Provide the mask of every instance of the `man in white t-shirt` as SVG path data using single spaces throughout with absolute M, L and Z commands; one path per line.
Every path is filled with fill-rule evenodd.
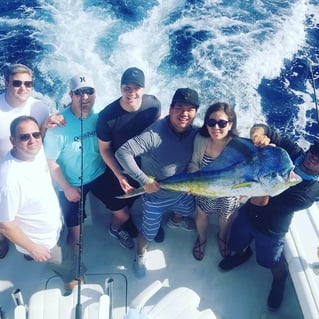
M 12 147 L 9 139 L 10 133 L 9 127 L 12 121 L 19 116 L 26 115 L 33 116 L 41 126 L 49 116 L 49 109 L 44 103 L 31 96 L 33 85 L 32 76 L 32 72 L 28 67 L 21 64 L 8 65 L 4 72 L 5 82 L 5 87 L 6 89 L 4 93 L 0 95 L 0 161 Z
M 56 124 L 64 124 L 63 121 L 59 115 L 53 115 L 49 117 L 49 109 L 43 102 L 31 96 L 33 86 L 32 73 L 31 69 L 22 64 L 13 64 L 6 66 L 4 71 L 5 85 L 5 92 L 0 95 L 0 161 L 12 147 L 9 139 L 10 133 L 9 125 L 16 118 L 23 115 L 28 115 L 33 116 L 42 127 L 41 131 L 44 133 L 47 127 L 53 126 Z M 8 241 L 0 233 L 0 259 L 5 257 L 8 251 Z
M 66 290 L 71 290 L 77 282 L 75 278 L 82 275 L 76 273 L 76 257 L 66 243 L 66 234 L 63 230 L 61 209 L 52 182 L 46 159 L 42 150 L 42 139 L 39 126 L 34 118 L 29 116 L 21 116 L 12 121 L 10 128 L 10 138 L 13 148 L 0 163 L 0 232 L 16 245 L 18 251 L 29 256 L 38 262 L 46 262 L 54 272 L 58 274 L 64 281 Z

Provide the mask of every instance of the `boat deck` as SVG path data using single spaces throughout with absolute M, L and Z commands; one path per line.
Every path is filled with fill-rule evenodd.
M 105 278 L 113 278 L 113 319 L 122 319 L 126 310 L 125 305 L 131 301 L 136 295 L 156 280 L 165 282 L 164 287 L 150 300 L 149 305 L 157 301 L 170 290 L 184 286 L 192 289 L 200 296 L 201 300 L 199 308 L 203 310 L 208 308 L 212 309 L 217 318 L 232 319 L 236 318 L 251 319 L 300 319 L 304 318 L 291 280 L 288 280 L 283 303 L 280 309 L 276 312 L 269 312 L 267 308 L 267 300 L 272 278 L 270 271 L 257 265 L 254 256 L 245 264 L 229 272 L 222 272 L 217 266 L 221 259 L 215 238 L 217 230 L 214 220 L 210 225 L 208 242 L 205 258 L 201 262 L 194 259 L 191 252 L 197 233 L 178 230 L 174 230 L 164 227 L 166 237 L 163 243 L 151 243 L 149 247 L 148 260 L 148 272 L 145 278 L 137 279 L 132 272 L 132 264 L 136 249 L 129 250 L 120 246 L 117 240 L 109 236 L 107 229 L 110 215 L 94 197 L 90 196 L 87 205 L 93 209 L 84 226 L 83 262 L 88 266 L 87 283 L 97 283 L 104 287 Z M 13 290 L 19 288 L 22 292 L 25 302 L 28 303 L 30 296 L 36 291 L 48 288 L 62 288 L 62 281 L 45 265 L 31 261 L 26 261 L 11 244 L 10 250 L 6 258 L 0 261 L 1 274 L 0 281 L 0 304 L 5 312 L 7 319 L 12 319 L 14 306 L 11 296 Z M 140 220 L 140 207 L 138 199 L 134 207 L 134 220 Z

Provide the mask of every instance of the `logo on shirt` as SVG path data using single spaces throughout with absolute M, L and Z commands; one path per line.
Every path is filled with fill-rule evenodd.
M 96 131 L 90 131 L 92 132 L 87 132 L 84 134 L 83 135 L 83 139 L 93 137 L 97 136 L 96 135 Z M 81 141 L 81 136 L 75 136 L 74 139 L 75 142 L 77 142 Z

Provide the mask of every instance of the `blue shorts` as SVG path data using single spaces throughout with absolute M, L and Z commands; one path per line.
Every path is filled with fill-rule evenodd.
M 170 199 L 161 199 L 155 198 L 150 194 L 143 194 L 142 198 L 143 200 L 143 215 L 142 228 L 141 232 L 144 238 L 148 241 L 152 241 L 156 235 L 160 226 L 161 221 L 163 214 L 167 213 L 172 211 L 179 214 L 183 216 L 189 216 L 193 214 L 195 210 L 195 200 L 193 196 L 186 193 L 180 193 L 176 198 Z
M 285 241 L 283 237 L 281 238 L 275 238 L 267 235 L 258 230 L 250 221 L 244 209 L 246 207 L 244 206 L 240 208 L 238 214 L 234 220 L 232 224 L 231 232 L 229 241 L 229 245 L 230 249 L 236 252 L 240 252 L 244 250 L 254 239 L 255 245 L 256 261 L 262 266 L 268 268 L 272 268 L 278 266 L 280 263 Z

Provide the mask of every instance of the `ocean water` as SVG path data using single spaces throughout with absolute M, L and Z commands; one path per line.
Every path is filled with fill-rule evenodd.
M 146 92 L 157 96 L 162 102 L 163 114 L 167 114 L 172 95 L 178 87 L 190 87 L 199 91 L 202 103 L 197 121 L 199 125 L 208 105 L 217 101 L 227 101 L 235 107 L 238 117 L 238 125 L 242 135 L 247 137 L 249 128 L 255 122 L 263 122 L 296 140 L 306 147 L 319 133 L 318 117 L 313 86 L 319 87 L 319 0 L 147 0 L 25 0 L 1 0 L 0 5 L 0 70 L 7 63 L 23 63 L 29 65 L 35 72 L 35 94 L 46 102 L 54 113 L 68 103 L 68 80 L 79 71 L 91 72 L 95 78 L 97 93 L 96 109 L 99 110 L 120 95 L 119 83 L 122 72 L 128 67 L 137 66 L 144 70 L 146 77 Z M 4 87 L 3 79 L 0 79 L 0 90 Z

